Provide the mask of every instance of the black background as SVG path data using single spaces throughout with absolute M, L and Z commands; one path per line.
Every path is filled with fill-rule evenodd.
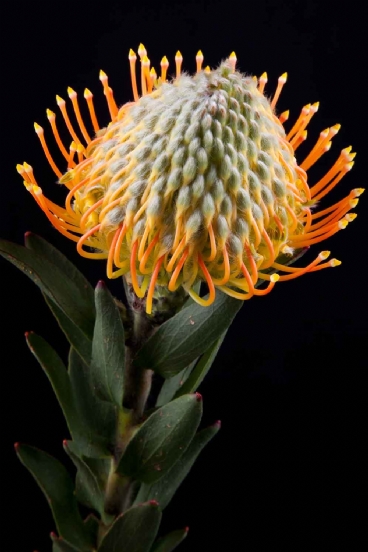
M 356 221 L 326 243 L 315 246 L 303 261 L 312 260 L 320 250 L 327 248 L 344 263 L 339 268 L 317 272 L 277 286 L 270 295 L 247 302 L 236 319 L 212 369 L 201 389 L 204 399 L 204 425 L 222 419 L 222 431 L 207 448 L 164 515 L 163 531 L 190 525 L 190 534 L 180 551 L 306 551 L 361 550 L 359 513 L 365 501 L 360 470 L 365 434 L 362 426 L 367 334 L 367 197 L 362 196 Z M 16 163 L 26 160 L 34 167 L 41 186 L 49 197 L 61 203 L 64 196 L 45 160 L 33 128 L 34 119 L 49 131 L 45 108 L 56 110 L 55 93 L 65 97 L 69 85 L 81 93 L 87 85 L 95 94 L 99 114 L 108 121 L 98 74 L 101 67 L 107 72 L 119 103 L 131 99 L 127 53 L 142 41 L 156 70 L 162 55 L 168 55 L 172 69 L 177 48 L 183 53 L 185 70 L 194 71 L 196 50 L 203 49 L 206 63 L 213 67 L 235 49 L 241 71 L 258 75 L 268 70 L 270 94 L 284 70 L 290 75 L 279 103 L 280 111 L 290 108 L 293 119 L 304 104 L 320 100 L 321 106 L 310 127 L 309 144 L 300 148 L 299 160 L 324 128 L 339 122 L 343 125 L 329 153 L 310 175 L 310 183 L 333 163 L 341 149 L 352 143 L 358 154 L 355 166 L 323 205 L 346 196 L 351 188 L 364 186 L 366 181 L 366 35 L 363 10 L 357 1 L 338 3 L 265 0 L 261 2 L 190 1 L 177 5 L 175 1 L 133 2 L 33 2 L 25 4 L 6 1 L 1 8 L 1 216 L 1 236 L 22 244 L 24 231 L 31 230 L 45 237 L 73 260 L 94 284 L 105 275 L 104 262 L 79 259 L 73 244 L 53 230 L 23 186 L 15 170 Z M 49 532 L 55 528 L 47 504 L 31 477 L 17 461 L 12 446 L 16 440 L 40 447 L 68 463 L 61 445 L 68 432 L 45 376 L 25 345 L 24 332 L 32 329 L 46 338 L 65 357 L 67 346 L 35 285 L 1 258 L 1 362 L 3 410 L 1 419 L 2 501 L 5 508 L 2 532 L 6 552 L 50 551 Z M 122 294 L 119 282 L 108 283 L 115 295 Z

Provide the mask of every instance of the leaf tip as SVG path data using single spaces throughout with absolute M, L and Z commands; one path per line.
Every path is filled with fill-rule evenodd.
M 198 393 L 195 393 L 196 400 L 199 402 L 202 402 L 203 398 L 201 394 L 197 392 Z
M 157 507 L 159 504 L 156 500 L 151 500 L 150 499 L 149 504 Z
M 213 426 L 218 428 L 219 429 L 221 428 L 222 424 L 221 420 L 217 420 L 213 425 Z
M 57 535 L 54 531 L 51 531 L 50 534 L 50 536 L 53 541 L 57 540 L 58 536 Z
M 65 438 L 62 442 L 64 448 L 67 448 L 68 444 L 67 438 L 66 440 Z
M 16 452 L 18 452 L 20 445 L 20 444 L 21 443 L 18 442 L 14 443 L 14 448 Z
M 189 530 L 189 526 L 188 526 L 184 528 L 185 533 L 188 534 Z
M 26 231 L 24 235 L 25 240 L 26 239 L 32 235 L 32 232 L 30 231 Z
M 96 287 L 97 290 L 101 289 L 105 289 L 106 287 L 106 285 L 104 281 L 103 280 L 99 280 Z

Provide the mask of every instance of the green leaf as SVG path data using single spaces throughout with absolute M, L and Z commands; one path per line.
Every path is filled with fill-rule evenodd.
M 147 504 L 143 504 L 129 509 L 117 519 L 102 541 L 100 546 L 97 552 L 149 552 L 150 549 L 156 537 L 159 527 L 162 515 L 157 503 L 153 501 Z
M 209 441 L 216 435 L 220 428 L 220 422 L 217 423 L 197 433 L 186 451 L 175 465 L 158 481 L 152 484 L 142 484 L 134 503 L 137 504 L 151 500 L 157 500 L 162 510 L 168 505 L 178 488 L 189 472 L 200 453 Z
M 189 376 L 183 384 L 178 390 L 175 395 L 175 399 L 176 398 L 188 393 L 192 393 L 196 391 L 201 383 L 208 372 L 212 364 L 223 341 L 227 332 L 227 329 L 211 346 L 202 356 L 198 362 L 195 367 L 191 372 Z
M 118 409 L 113 405 L 96 397 L 90 378 L 90 369 L 72 347 L 69 357 L 69 374 L 74 402 L 79 419 L 84 431 L 74 436 L 74 440 L 85 456 L 90 457 L 101 458 L 110 456 L 114 449 L 118 415 Z
M 140 367 L 153 370 L 166 378 L 171 377 L 179 372 L 208 349 L 229 327 L 236 314 L 244 303 L 218 291 L 215 302 L 211 306 L 204 308 L 197 304 L 191 305 L 181 311 L 162 325 L 141 348 L 136 357 L 135 364 Z
M 81 549 L 75 547 L 69 543 L 62 539 L 58 537 L 53 538 L 53 543 L 52 552 L 81 552 Z
M 91 469 L 81 456 L 78 449 L 72 441 L 64 441 L 63 445 L 65 450 L 73 462 L 77 469 L 76 484 L 76 496 L 79 502 L 88 507 L 103 515 L 104 511 L 104 495 L 102 490 L 99 485 L 98 479 Z
M 45 300 L 70 344 L 80 355 L 86 364 L 90 365 L 92 350 L 92 341 L 70 320 L 58 306 L 55 302 L 50 299 L 47 295 L 43 294 Z
M 118 465 L 117 472 L 146 483 L 153 483 L 159 479 L 175 464 L 191 442 L 198 426 L 202 415 L 202 404 L 201 395 L 186 395 L 169 403 L 156 411 L 145 421 L 134 435 L 129 443 L 125 452 Z
M 67 370 L 63 362 L 54 350 L 43 338 L 32 332 L 26 334 L 27 344 L 41 366 L 49 380 L 64 414 L 69 430 L 72 435 L 76 434 L 78 430 L 79 420 L 74 405 L 69 377 Z
M 89 514 L 85 520 L 84 521 L 84 525 L 92 543 L 93 542 L 95 546 L 95 548 L 97 543 L 98 535 L 100 524 L 99 520 L 93 514 Z
M 119 311 L 117 306 L 113 298 L 103 282 L 99 282 L 95 290 L 96 318 L 92 347 L 92 356 L 91 369 L 92 381 L 98 395 L 103 399 L 114 403 L 118 406 L 122 406 L 123 394 L 123 384 L 125 353 L 125 345 L 124 330 Z
M 190 364 L 190 365 L 180 372 L 172 377 L 165 380 L 162 386 L 156 402 L 156 408 L 164 405 L 171 401 L 177 392 L 188 378 L 196 363 L 197 359 Z
M 49 246 L 53 252 L 48 257 L 22 246 L 0 239 L 0 254 L 20 269 L 35 282 L 44 294 L 51 298 L 74 324 L 81 329 L 86 336 L 92 339 L 95 313 L 93 302 L 90 298 L 89 288 L 80 285 L 76 269 L 72 270 L 69 261 L 63 263 L 61 254 Z M 54 263 L 57 257 L 57 264 Z
M 48 454 L 33 447 L 25 445 L 17 444 L 15 449 L 20 460 L 31 473 L 37 482 L 44 494 L 51 508 L 58 532 L 60 536 L 81 551 L 91 550 L 89 539 L 81 517 L 79 513 L 74 493 L 73 483 L 65 467 L 57 460 Z
M 150 552 L 172 552 L 187 536 L 188 532 L 188 528 L 174 531 L 165 536 L 157 541 L 152 548 Z

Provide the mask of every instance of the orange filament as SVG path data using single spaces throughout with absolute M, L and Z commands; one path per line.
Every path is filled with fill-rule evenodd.
M 268 285 L 265 289 L 260 290 L 255 288 L 254 291 L 254 295 L 261 296 L 262 296 L 266 295 L 272 291 L 274 287 L 276 282 L 280 279 L 278 275 L 274 274 L 269 277 L 270 281 Z M 263 279 L 267 279 L 263 277 L 264 275 L 261 276 L 261 273 L 260 276 Z
M 140 262 L 139 269 L 142 274 L 147 274 L 151 272 L 151 270 L 150 269 L 146 269 L 146 264 L 151 253 L 154 247 L 158 241 L 159 239 L 159 230 L 147 248 Z
M 268 73 L 264 72 L 259 79 L 259 83 L 258 88 L 259 92 L 263 94 L 264 92 L 265 85 L 267 84 L 268 80 L 267 74 Z
M 262 234 L 263 237 L 266 243 L 269 253 L 270 257 L 269 257 L 268 261 L 262 263 L 262 267 L 263 269 L 267 268 L 271 266 L 275 259 L 275 253 L 274 249 L 273 244 L 266 230 L 264 230 Z
M 76 150 L 76 143 L 73 141 L 70 146 L 69 153 L 70 151 L 68 161 L 67 168 L 70 169 L 75 167 L 74 157 Z
M 291 138 L 296 134 L 309 113 L 310 112 L 311 104 L 307 104 L 307 105 L 303 107 L 300 114 L 298 118 L 291 129 L 288 133 L 286 139 L 290 142 Z
M 202 298 L 195 292 L 191 289 L 189 289 L 189 294 L 192 298 L 195 301 L 202 306 L 210 306 L 214 302 L 215 298 L 215 287 L 211 277 L 205 264 L 200 254 L 198 254 L 198 263 L 205 277 L 207 285 L 209 289 L 209 296 L 207 300 Z
M 280 219 L 275 213 L 273 217 L 276 223 L 276 224 L 280 231 L 281 235 L 283 234 L 284 230 L 284 228 Z
M 92 253 L 84 251 L 83 248 L 84 243 L 86 242 L 88 238 L 100 230 L 101 224 L 99 224 L 94 227 L 85 233 L 79 240 L 77 244 L 77 250 L 80 255 L 87 258 L 96 259 L 107 259 L 109 254 L 100 252 L 101 253 Z M 91 243 L 88 244 L 91 245 Z
M 279 116 L 279 120 L 281 124 L 282 124 L 288 120 L 290 112 L 288 111 L 290 110 L 288 110 L 284 112 Z
M 152 275 L 147 295 L 146 304 L 146 310 L 147 314 L 151 314 L 152 310 L 152 303 L 153 299 L 154 291 L 161 265 L 164 259 L 164 255 L 162 255 L 157 261 L 153 272 Z
M 68 94 L 70 99 L 71 99 L 76 118 L 83 136 L 88 145 L 91 141 L 91 139 L 88 133 L 84 124 L 84 122 L 81 115 L 78 102 L 77 94 L 73 89 L 69 87 L 68 90 Z
M 256 263 L 251 252 L 251 250 L 248 244 L 245 244 L 244 247 L 251 269 L 251 275 L 253 284 L 257 284 L 256 283 L 258 279 L 258 271 Z
M 91 121 L 95 132 L 99 132 L 99 126 L 96 115 L 93 100 L 93 94 L 87 89 L 85 89 L 84 96 L 87 102 L 88 109 L 90 114 Z
M 164 56 L 161 61 L 160 63 L 161 69 L 161 81 L 164 83 L 166 80 L 167 70 L 169 66 L 169 64 L 168 60 L 166 56 Z
M 119 226 L 119 227 L 114 234 L 109 250 L 107 262 L 107 275 L 109 279 L 117 278 L 119 276 L 123 274 L 124 270 L 122 269 L 118 270 L 114 272 L 113 269 L 113 261 L 117 242 L 120 235 L 121 234 L 122 226 Z
M 199 50 L 196 56 L 196 70 L 198 74 L 201 71 L 204 58 L 203 54 L 201 50 Z
M 178 288 L 178 284 L 177 286 L 176 283 L 178 277 L 187 258 L 189 253 L 189 248 L 186 248 L 179 261 L 172 275 L 168 285 L 168 289 L 173 292 Z
M 224 275 L 222 279 L 218 279 L 212 278 L 212 282 L 216 285 L 221 286 L 226 284 L 230 278 L 230 265 L 228 252 L 226 246 L 225 246 L 222 251 L 224 260 Z
M 313 201 L 319 201 L 323 197 L 329 193 L 338 183 L 349 170 L 351 170 L 352 166 L 353 166 L 353 162 L 345 165 L 341 170 L 341 171 L 329 185 L 319 194 L 315 196 L 313 196 Z
M 140 243 L 138 251 L 138 256 L 137 254 L 138 261 L 142 261 L 141 260 L 144 254 L 144 251 L 147 239 L 150 232 L 150 228 L 148 224 L 145 227 L 145 229 L 141 240 Z
M 178 78 L 179 77 L 181 73 L 181 69 L 183 58 L 181 52 L 178 50 L 175 56 L 176 68 L 176 78 Z
M 278 82 L 277 88 L 275 92 L 274 96 L 271 102 L 271 108 L 274 109 L 276 105 L 280 95 L 283 87 L 287 80 L 287 73 L 285 73 L 279 77 Z
M 217 252 L 217 250 L 214 232 L 213 227 L 211 222 L 208 227 L 208 232 L 210 239 L 211 252 L 209 257 L 206 260 L 210 262 L 214 260 L 216 256 Z
M 290 233 L 294 232 L 297 227 L 298 223 L 298 220 L 293 210 L 289 205 L 290 204 L 286 204 L 285 207 L 293 222 L 289 229 Z
M 133 95 L 134 101 L 138 101 L 139 97 L 137 86 L 136 73 L 136 63 L 137 57 L 135 53 L 132 49 L 130 49 L 129 56 L 130 68 L 131 80 Z
M 66 230 L 57 217 L 51 214 L 46 203 L 45 198 L 42 193 L 42 189 L 37 186 L 34 186 L 35 189 L 31 190 L 30 191 L 40 207 L 43 211 L 53 226 L 62 234 L 71 240 L 77 242 L 79 241 L 79 237 L 72 234 Z
M 143 298 L 145 293 L 145 292 L 141 287 L 140 289 L 137 276 L 136 265 L 136 261 L 138 245 L 138 240 L 136 240 L 133 245 L 132 247 L 130 259 L 130 271 L 133 289 L 138 298 Z
M 81 142 L 76 133 L 70 121 L 66 108 L 65 100 L 58 96 L 56 96 L 57 102 L 69 132 L 73 139 L 77 144 Z
M 126 265 L 126 261 L 123 261 L 123 263 L 121 263 L 120 258 L 120 254 L 122 243 L 128 228 L 127 227 L 126 223 L 124 222 L 121 227 L 119 231 L 119 234 L 116 242 L 114 254 L 114 263 L 116 267 L 121 268 Z
M 298 269 L 300 270 L 296 269 L 291 274 L 285 275 L 280 276 L 279 280 L 282 281 L 286 281 L 294 279 L 310 271 L 311 269 L 319 264 L 329 256 L 330 252 L 326 251 L 321 253 L 320 253 L 315 260 L 304 268 Z M 283 270 L 285 269 L 280 269 Z
M 106 98 L 107 103 L 111 119 L 113 121 L 115 120 L 118 113 L 118 109 L 114 99 L 112 90 L 108 85 L 108 78 L 105 72 L 104 71 L 100 70 L 99 78 L 103 86 L 104 94 Z
M 55 140 L 62 154 L 66 160 L 67 162 L 69 159 L 69 154 L 61 140 L 56 124 L 56 117 L 55 113 L 48 109 L 47 110 L 47 117 L 50 123 Z
M 44 135 L 44 131 L 42 127 L 36 123 L 35 122 L 34 126 L 36 133 L 40 140 L 43 150 L 48 161 L 52 169 L 58 178 L 61 178 L 62 174 L 62 173 L 58 168 L 55 163 L 50 153 L 46 143 Z
M 81 229 L 84 229 L 88 218 L 96 209 L 102 205 L 103 199 L 104 198 L 102 198 L 92 205 L 83 215 L 80 220 L 80 225 Z
M 142 94 L 144 95 L 148 92 L 151 81 L 150 76 L 150 61 L 146 55 L 141 59 L 142 73 L 142 78 L 144 78 L 145 86 L 145 93 Z M 143 90 L 143 86 L 142 84 L 142 88 Z
M 296 242 L 296 246 L 299 248 L 312 245 L 320 242 L 330 237 L 342 229 L 345 229 L 348 223 L 348 221 L 346 220 L 342 220 L 337 223 L 333 225 L 331 229 L 326 233 L 320 236 L 313 238 L 308 239 L 308 238 L 301 242 Z M 292 240 L 291 245 L 291 247 L 294 247 L 294 243 Z
M 335 222 L 339 219 L 349 211 L 357 205 L 353 202 L 358 202 L 358 200 L 348 200 L 350 201 L 343 202 L 338 209 L 337 209 L 317 223 L 314 223 L 311 227 L 312 230 L 315 230 L 319 228 L 327 225 L 327 223 Z
M 186 236 L 184 235 L 176 249 L 173 254 L 166 268 L 167 271 L 170 272 L 172 271 L 177 258 L 180 255 L 186 244 Z
M 356 190 L 352 190 L 348 196 L 344 198 L 340 201 L 333 205 L 321 211 L 312 214 L 312 218 L 313 220 L 321 217 L 338 209 L 347 202 L 352 200 L 361 194 L 356 194 Z

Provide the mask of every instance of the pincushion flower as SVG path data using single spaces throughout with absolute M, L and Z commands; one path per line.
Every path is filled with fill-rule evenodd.
M 137 55 L 131 50 L 129 55 L 133 96 L 133 101 L 118 108 L 105 73 L 99 73 L 112 121 L 101 129 L 96 116 L 91 91 L 85 91 L 93 132 L 88 131 L 81 114 L 76 92 L 69 87 L 68 91 L 78 128 L 70 120 L 65 101 L 57 95 L 57 103 L 72 140 L 70 147 L 66 147 L 59 135 L 55 113 L 46 110 L 52 133 L 67 164 L 67 171 L 60 170 L 47 145 L 43 128 L 35 123 L 35 128 L 47 158 L 58 179 L 68 190 L 64 208 L 45 197 L 34 176 L 32 167 L 26 163 L 17 167 L 29 191 L 55 228 L 64 235 L 77 243 L 77 250 L 83 257 L 107 260 L 107 274 L 110 279 L 125 275 L 139 298 L 146 297 L 146 312 L 151 313 L 155 290 L 160 286 L 174 292 L 182 286 L 198 303 L 207 306 L 214 301 L 216 288 L 241 300 L 269 293 L 277 281 L 286 281 L 310 272 L 341 264 L 335 259 L 326 262 L 329 252 L 323 251 L 304 269 L 286 266 L 295 253 L 323 241 L 348 225 L 357 216 L 348 212 L 356 206 L 363 189 L 353 189 L 347 197 L 327 208 L 316 210 L 319 201 L 330 192 L 353 166 L 354 155 L 350 147 L 343 149 L 330 170 L 316 183 L 309 185 L 307 171 L 331 146 L 331 140 L 341 127 L 336 125 L 323 131 L 305 159 L 298 164 L 294 153 L 307 136 L 307 126 L 318 109 L 318 103 L 305 105 L 291 129 L 286 133 L 283 126 L 288 117 L 288 111 L 276 116 L 276 105 L 287 76 L 282 74 L 271 100 L 265 95 L 266 73 L 258 79 L 238 73 L 234 53 L 216 69 L 202 68 L 203 54 L 197 53 L 197 73 L 193 76 L 181 73 L 182 57 L 179 51 L 176 55 L 176 78 L 167 82 L 168 59 L 164 57 L 161 62 L 161 75 L 158 79 L 143 46 L 139 46 L 141 95 L 138 94 L 136 71 Z M 208 298 L 201 298 L 193 288 L 198 281 L 205 281 L 209 291 Z M 262 281 L 266 287 L 256 288 Z

